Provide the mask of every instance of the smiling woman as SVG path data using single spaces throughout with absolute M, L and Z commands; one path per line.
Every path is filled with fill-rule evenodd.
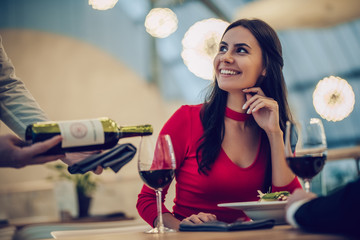
M 186 222 L 198 223 L 216 220 L 230 223 L 240 218 L 250 220 L 248 216 L 241 210 L 233 210 L 218 207 L 218 203 L 257 201 L 257 190 L 276 192 L 281 191 L 291 191 L 302 186 L 287 166 L 284 153 L 283 133 L 286 121 L 291 119 L 286 100 L 286 90 L 282 72 L 283 65 L 280 42 L 274 30 L 262 20 L 253 20 L 241 19 L 229 25 L 223 34 L 217 54 L 214 61 L 215 75 L 215 80 L 208 96 L 203 104 L 183 106 L 176 111 L 165 124 L 161 130 L 161 134 L 169 134 L 173 143 L 177 166 L 175 178 L 176 182 L 176 195 L 172 213 L 163 206 L 164 225 L 177 230 L 181 221 Z M 151 225 L 157 225 L 156 205 L 155 192 L 144 184 L 138 198 L 137 207 L 140 215 Z M 168 188 L 164 188 L 164 196 Z

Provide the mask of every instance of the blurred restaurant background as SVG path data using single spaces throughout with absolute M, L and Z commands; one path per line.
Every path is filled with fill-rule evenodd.
M 212 59 L 217 50 L 217 42 L 228 23 L 240 18 L 261 18 L 275 28 L 282 42 L 285 65 L 284 72 L 291 108 L 295 116 L 320 117 L 323 121 L 329 149 L 346 149 L 356 147 L 360 144 L 359 108 L 360 86 L 360 1 L 356 0 L 135 0 L 128 1 L 122 0 L 0 0 L 0 32 L 6 52 L 15 66 L 17 76 L 21 78 L 44 110 L 52 120 L 68 120 L 101 117 L 105 116 L 113 119 L 120 125 L 152 124 L 156 135 L 165 122 L 177 108 L 184 104 L 197 104 L 203 101 L 207 88 L 212 82 Z M 52 221 L 60 218 L 60 212 L 68 212 L 76 218 L 76 199 L 73 184 L 55 180 L 58 174 L 46 165 L 30 166 L 20 169 L 0 168 L 0 218 L 6 218 L 14 222 Z M 97 187 L 92 199 L 90 211 L 91 215 L 109 214 L 123 212 L 129 217 L 138 218 L 135 204 L 142 182 L 138 174 L 136 157 L 117 173 L 107 170 L 96 178 Z M 351 156 L 342 156 L 327 162 L 323 171 L 313 181 L 313 191 L 319 194 L 327 194 L 343 184 L 356 178 L 359 173 L 358 150 Z M 122 139 L 120 143 L 130 142 L 138 146 L 140 138 Z M 169 207 L 172 203 L 173 192 L 172 188 L 166 202 Z M 0 134 L 11 132 L 2 122 Z

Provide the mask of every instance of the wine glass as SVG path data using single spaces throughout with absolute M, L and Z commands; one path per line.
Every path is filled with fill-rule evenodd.
M 150 136 L 142 136 L 140 144 L 138 158 L 138 169 L 140 176 L 146 185 L 151 188 L 155 190 L 156 194 L 157 210 L 158 219 L 157 226 L 146 233 L 154 233 L 175 232 L 175 230 L 171 229 L 165 227 L 163 223 L 161 202 L 162 200 L 162 189 L 171 183 L 171 182 L 174 177 L 175 168 L 176 168 L 175 156 L 170 136 L 168 135 L 160 135 L 157 140 Z
M 292 123 L 288 121 L 286 125 L 285 140 L 285 154 L 288 165 L 295 175 L 303 179 L 305 191 L 310 193 L 310 185 L 311 179 L 319 173 L 323 168 L 327 157 L 326 154 L 327 146 L 325 133 L 322 121 L 318 118 L 311 118 Z

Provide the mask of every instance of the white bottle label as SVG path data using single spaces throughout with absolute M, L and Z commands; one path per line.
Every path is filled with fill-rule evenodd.
M 82 146 L 91 145 L 103 144 L 105 140 L 104 137 L 104 132 L 103 127 L 99 119 L 92 119 L 90 120 L 67 121 L 59 122 L 59 126 L 61 134 L 63 138 L 62 143 L 62 148 Z

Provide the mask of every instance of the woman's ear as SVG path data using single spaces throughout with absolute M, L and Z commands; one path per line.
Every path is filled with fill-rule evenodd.
M 266 68 L 264 68 L 261 74 L 261 76 L 265 77 L 266 75 Z

